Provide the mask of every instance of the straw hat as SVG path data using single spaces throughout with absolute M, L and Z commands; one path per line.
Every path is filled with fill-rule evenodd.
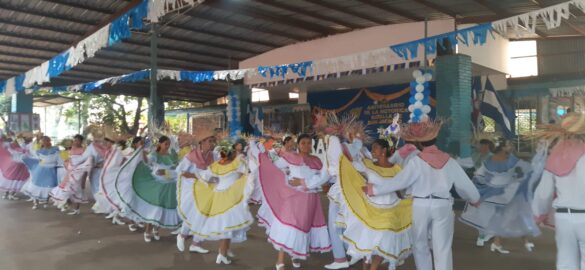
M 573 112 L 566 115 L 562 120 L 560 124 L 544 125 L 538 126 L 539 130 L 535 132 L 533 136 L 537 138 L 552 141 L 562 139 L 574 139 L 585 140 L 585 115 L 580 113 Z
M 411 123 L 402 125 L 400 133 L 400 137 L 406 141 L 421 142 L 431 141 L 437 137 L 440 131 L 444 121 L 438 120 L 429 120 L 425 122 Z
M 184 132 L 180 132 L 177 137 L 178 143 L 180 148 L 194 144 L 195 140 L 192 135 Z
M 198 121 L 196 126 L 194 127 L 193 138 L 198 142 L 200 142 L 210 137 L 216 136 L 215 127 L 212 122 L 206 119 L 201 119 L 203 120 Z

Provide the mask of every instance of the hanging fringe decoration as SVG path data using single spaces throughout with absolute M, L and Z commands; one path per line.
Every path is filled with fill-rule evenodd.
M 147 17 L 150 22 L 159 22 L 161 17 L 170 12 L 174 11 L 179 10 L 185 7 L 198 5 L 204 2 L 204 0 L 148 0 L 148 13 Z
M 570 6 L 573 6 L 585 13 L 585 0 L 572 0 L 538 10 L 522 14 L 508 18 L 496 21 L 492 23 L 493 29 L 502 35 L 508 33 L 510 28 L 515 34 L 528 33 L 535 33 L 537 23 L 538 19 L 542 20 L 547 29 L 553 29 L 559 27 L 561 24 L 563 19 L 569 19 L 570 15 Z
M 491 34 L 492 27 L 490 23 L 482 24 L 468 28 L 442 34 L 413 41 L 391 46 L 390 49 L 396 53 L 400 57 L 406 60 L 413 59 L 418 57 L 419 48 L 421 45 L 425 51 L 430 55 L 435 54 L 437 50 L 436 45 L 438 44 L 443 47 L 443 40 L 448 39 L 453 50 L 459 42 L 460 39 L 464 45 L 469 45 L 469 36 L 472 35 L 473 37 L 472 41 L 474 45 L 482 45 L 486 43 L 488 34 L 489 32 Z

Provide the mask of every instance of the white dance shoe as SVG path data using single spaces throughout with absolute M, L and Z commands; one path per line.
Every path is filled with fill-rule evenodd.
M 196 245 L 190 245 L 189 250 L 189 252 L 192 252 L 201 254 L 205 254 L 209 253 L 209 250 L 208 250 Z M 230 257 L 229 254 L 228 252 L 228 257 Z
M 275 265 L 276 269 L 277 270 L 283 270 L 285 268 L 285 264 L 277 264 Z
M 80 209 L 76 209 L 68 213 L 66 214 L 72 216 L 75 215 L 79 215 L 80 213 Z
M 155 241 L 159 241 L 160 239 L 160 235 L 158 230 L 153 230 L 153 235 L 152 233 L 153 238 Z
M 216 260 L 216 264 L 222 264 L 222 263 L 227 265 L 231 264 L 231 260 L 229 260 L 229 258 L 225 256 L 224 257 L 221 253 L 219 254 L 218 255 Z
M 138 230 L 138 226 L 135 224 L 129 224 L 128 227 L 129 231 L 134 232 L 136 232 Z
M 185 241 L 184 236 L 183 238 L 181 234 L 177 234 L 176 239 L 176 245 L 177 249 L 181 252 L 184 252 L 185 246 Z
M 492 243 L 490 247 L 490 250 L 493 252 L 497 252 L 501 254 L 508 254 L 511 252 L 508 250 L 506 250 L 502 247 L 504 246 L 499 246 L 493 243 Z
M 345 269 L 350 267 L 350 264 L 346 261 L 344 262 L 334 262 L 330 264 L 324 266 L 324 268 L 329 269 Z
M 291 260 L 293 268 L 301 268 L 301 264 L 300 261 Z
M 152 240 L 151 235 L 147 233 L 144 233 L 144 240 L 146 243 L 150 243 Z
M 532 252 L 535 246 L 534 243 L 530 242 L 526 242 L 524 246 L 525 246 L 525 247 L 528 252 Z

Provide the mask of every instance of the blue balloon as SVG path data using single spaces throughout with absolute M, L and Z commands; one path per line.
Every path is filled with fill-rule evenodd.
M 412 95 L 409 99 L 409 103 L 412 104 L 416 103 L 415 102 L 415 99 Z
M 430 101 L 430 98 L 427 96 L 425 96 L 422 101 L 423 105 L 429 105 Z
M 426 96 L 430 96 L 430 91 L 427 87 L 423 92 L 424 95 Z
M 413 114 L 417 117 L 421 115 L 423 113 L 421 109 L 419 108 L 417 108 L 413 110 Z

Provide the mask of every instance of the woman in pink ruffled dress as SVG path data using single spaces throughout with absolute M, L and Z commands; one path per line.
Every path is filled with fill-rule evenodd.
M 331 246 L 319 194 L 322 185 L 328 181 L 329 177 L 327 169 L 317 157 L 310 154 L 312 150 L 312 138 L 304 133 L 297 138 L 299 153 L 282 151 L 278 153 L 274 151 L 267 152 L 262 145 L 252 142 L 252 153 L 258 156 L 260 166 L 259 173 L 260 184 L 262 188 L 263 202 L 258 212 L 259 225 L 266 228 L 268 240 L 278 252 L 276 270 L 284 270 L 285 254 L 289 255 L 292 259 L 293 268 L 299 268 L 301 263 L 297 260 L 306 260 L 310 252 L 327 252 L 331 250 Z

